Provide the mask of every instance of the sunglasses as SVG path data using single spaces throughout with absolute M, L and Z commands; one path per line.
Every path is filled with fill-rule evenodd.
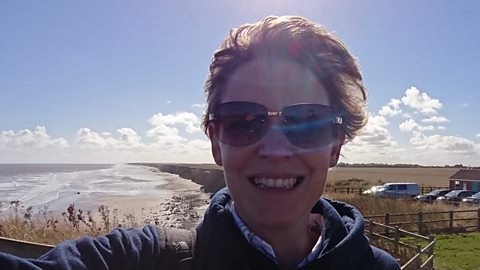
M 260 140 L 267 132 L 272 123 L 269 117 L 276 116 L 282 117 L 282 121 L 279 127 L 283 132 L 290 143 L 300 148 L 309 149 L 326 146 L 331 143 L 336 135 L 336 128 L 342 125 L 342 118 L 334 114 L 331 107 L 318 104 L 296 104 L 285 107 L 281 112 L 274 112 L 268 111 L 266 107 L 258 103 L 239 101 L 234 101 L 220 104 L 213 109 L 213 113 L 208 115 L 209 123 L 213 125 L 215 135 L 222 143 L 233 146 L 245 146 L 253 144 Z

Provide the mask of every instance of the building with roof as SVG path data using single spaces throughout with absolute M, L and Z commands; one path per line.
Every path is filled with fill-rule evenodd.
M 471 190 L 474 192 L 479 192 L 480 190 L 480 170 L 476 169 L 460 169 L 460 170 L 456 172 L 456 173 L 449 177 L 449 185 L 450 189 L 458 190 L 461 189 Z

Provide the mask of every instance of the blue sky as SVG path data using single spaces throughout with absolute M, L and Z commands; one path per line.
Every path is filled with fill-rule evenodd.
M 104 1 L 1 1 L 0 7 L 0 163 L 33 162 L 132 162 L 139 161 L 162 162 L 212 162 L 208 141 L 197 126 L 204 104 L 203 86 L 211 56 L 229 30 L 243 23 L 256 21 L 268 15 L 302 15 L 324 25 L 342 39 L 359 60 L 369 93 L 370 121 L 363 133 L 355 140 L 346 145 L 342 162 L 417 163 L 427 165 L 459 164 L 480 166 L 480 110 L 479 101 L 480 21 L 476 13 L 480 9 L 478 1 L 376 1 L 332 0 L 280 1 L 272 0 L 240 1 L 135 1 Z

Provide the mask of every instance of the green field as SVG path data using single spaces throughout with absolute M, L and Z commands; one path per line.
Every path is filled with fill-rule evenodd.
M 434 265 L 436 270 L 480 270 L 480 232 L 474 233 L 452 234 L 446 234 L 434 235 L 437 240 L 435 247 L 435 254 Z

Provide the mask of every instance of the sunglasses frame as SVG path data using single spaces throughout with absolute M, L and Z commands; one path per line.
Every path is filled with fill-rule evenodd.
M 293 106 L 306 105 L 312 105 L 319 106 L 323 108 L 327 108 L 330 111 L 332 111 L 330 106 L 322 105 L 324 104 L 306 103 L 302 103 L 292 104 L 285 107 L 280 111 L 270 111 L 263 105 L 258 103 L 246 101 L 234 101 L 218 104 L 212 111 L 218 111 L 218 107 L 223 106 L 226 104 L 237 103 L 243 103 L 257 106 L 262 108 L 262 111 L 266 112 L 267 119 L 270 117 L 279 116 L 284 116 L 285 109 Z M 342 127 L 343 122 L 343 118 L 337 115 L 332 112 L 332 120 L 331 124 L 333 125 L 334 130 L 336 130 L 335 127 Z M 264 136 L 265 136 L 265 132 L 255 140 L 251 142 L 242 144 L 233 144 L 226 142 L 220 138 L 218 134 L 216 134 L 217 139 L 226 144 L 234 146 L 247 146 L 253 144 L 257 142 Z M 208 124 L 214 123 L 221 120 L 221 116 L 218 115 L 218 112 L 208 113 Z M 282 125 L 282 129 L 284 134 L 288 140 L 291 144 L 301 148 L 315 148 L 313 147 L 303 147 L 299 146 L 290 139 Z M 266 125 L 272 125 L 268 119 Z

